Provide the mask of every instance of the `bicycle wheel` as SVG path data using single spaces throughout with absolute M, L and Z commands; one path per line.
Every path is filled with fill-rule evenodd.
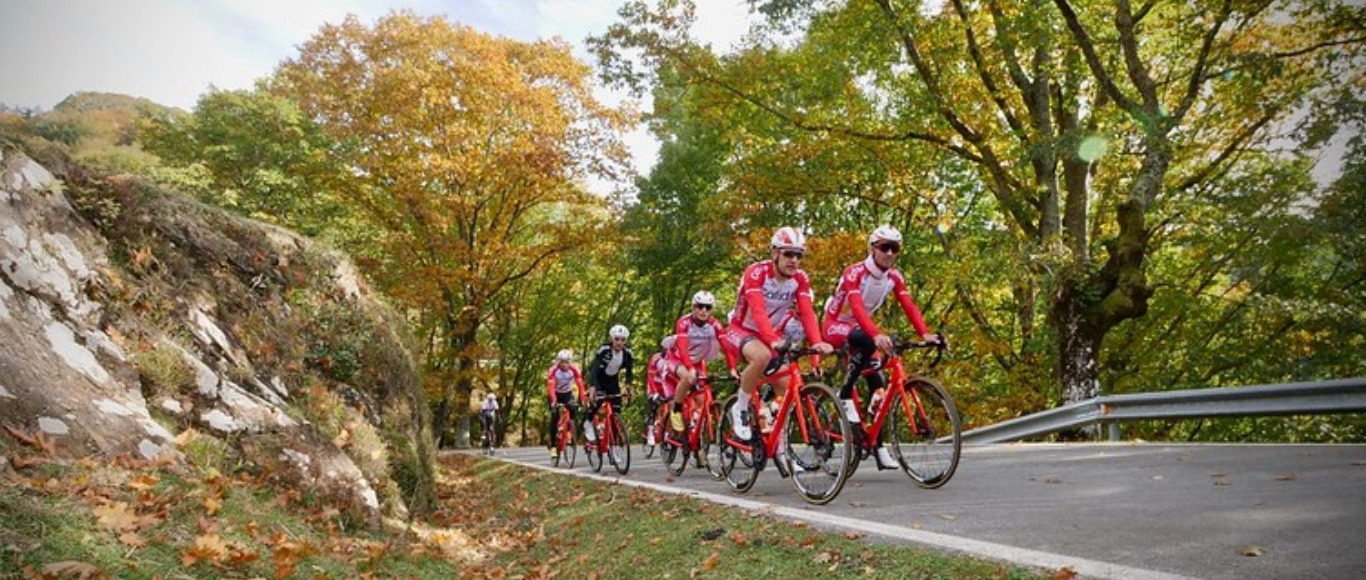
M 608 453 L 612 464 L 620 475 L 626 475 L 630 468 L 630 449 L 627 431 L 620 417 L 614 414 L 606 428 L 608 435 Z
M 735 435 L 730 409 L 737 403 L 737 397 L 733 395 L 722 402 L 720 418 L 717 424 L 717 442 L 720 461 L 720 469 L 726 482 L 735 490 L 742 493 L 749 491 L 757 480 L 758 474 L 761 468 L 762 446 L 757 433 L 752 432 L 751 440 L 742 440 Z
M 664 460 L 667 471 L 674 476 L 681 476 L 686 469 L 688 463 L 690 451 L 688 444 L 688 432 L 675 432 L 672 428 L 667 426 L 667 419 L 665 425 L 661 430 L 663 437 L 661 441 L 661 456 Z
M 561 448 L 561 452 L 559 456 L 558 463 L 562 463 L 564 467 L 572 469 L 575 464 L 577 449 L 572 419 L 567 416 L 562 423 L 559 438 Z
M 656 426 L 653 416 L 646 416 L 645 429 L 642 433 L 642 449 L 644 454 L 644 458 L 648 459 L 652 458 L 656 448 L 655 444 L 649 443 L 652 439 L 657 441 L 658 435 L 657 429 L 654 434 L 654 438 L 650 438 L 650 431 L 655 430 Z
M 585 456 L 592 471 L 596 472 L 600 472 L 603 464 L 603 455 L 599 450 L 597 441 L 585 442 Z M 601 437 L 602 433 L 597 433 L 597 436 Z
M 811 383 L 803 386 L 795 405 L 790 409 L 784 424 L 784 455 L 781 459 L 800 495 L 811 504 L 822 505 L 828 503 L 840 493 L 851 472 L 850 463 L 855 452 L 851 427 L 841 409 L 835 392 L 825 384 Z
M 699 438 L 701 442 L 701 454 L 705 463 L 706 470 L 714 479 L 723 480 L 725 476 L 721 469 L 722 463 L 720 453 L 721 447 L 718 442 L 717 427 L 720 421 L 721 409 L 720 403 L 712 402 L 702 417 L 703 422 Z
M 943 387 L 933 380 L 917 377 L 907 381 L 904 395 L 894 402 L 888 424 L 894 453 L 904 470 L 918 487 L 937 488 L 947 483 L 955 471 L 961 454 L 961 424 L 954 402 Z

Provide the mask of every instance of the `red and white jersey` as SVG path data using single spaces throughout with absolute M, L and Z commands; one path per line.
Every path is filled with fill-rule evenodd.
M 583 385 L 582 377 L 578 368 L 574 364 L 567 365 L 567 368 L 561 369 L 557 363 L 549 368 L 547 376 L 548 398 L 554 398 L 556 393 L 564 393 L 575 392 L 577 396 L 582 397 Z
M 664 339 L 661 344 L 667 351 L 669 359 L 684 363 L 687 368 L 692 369 L 699 364 L 705 365 L 706 361 L 712 360 L 724 354 L 729 368 L 733 369 L 735 365 L 733 354 L 722 346 L 720 339 L 724 332 L 722 324 L 713 317 L 702 323 L 698 323 L 691 314 L 685 314 L 676 321 L 674 334 Z
M 771 259 L 752 264 L 745 270 L 739 286 L 735 308 L 730 313 L 730 324 L 756 334 L 768 343 L 780 339 L 775 329 L 783 329 L 794 315 L 798 315 L 809 336 L 820 338 L 811 308 L 812 294 L 808 277 L 804 271 L 798 270 L 788 280 L 779 280 L 777 267 Z
M 834 294 L 826 301 L 824 309 L 823 326 L 827 328 L 834 324 L 858 325 L 871 337 L 881 333 L 870 317 L 885 301 L 888 295 L 894 295 L 905 311 L 910 322 L 917 332 L 923 335 L 928 333 L 921 313 L 909 296 L 904 278 L 898 269 L 880 270 L 871 256 L 863 261 L 848 266 L 841 276 Z

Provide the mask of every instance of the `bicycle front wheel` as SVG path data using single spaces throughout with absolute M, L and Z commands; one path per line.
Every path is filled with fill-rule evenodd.
M 742 493 L 749 491 L 753 486 L 761 469 L 762 443 L 758 438 L 757 429 L 752 430 L 753 437 L 747 440 L 739 438 L 735 433 L 731 410 L 738 402 L 737 397 L 733 395 L 722 403 L 720 416 L 716 431 L 720 469 L 726 482 L 735 490 Z
M 778 460 L 783 461 L 799 494 L 809 503 L 820 505 L 830 502 L 839 494 L 852 471 L 850 464 L 854 452 L 851 426 L 841 410 L 836 394 L 830 387 L 819 383 L 809 383 L 800 390 L 796 405 L 790 409 L 784 423 L 783 456 Z
M 940 384 L 927 378 L 916 377 L 907 381 L 904 394 L 893 404 L 888 424 L 895 455 L 904 470 L 917 486 L 928 489 L 937 488 L 948 482 L 955 472 L 961 454 L 961 426 L 959 416 L 952 398 Z
M 721 408 L 720 403 L 712 402 L 702 417 L 702 424 L 700 428 L 700 451 L 707 471 L 715 480 L 722 480 L 726 477 L 721 468 L 722 463 L 717 429 L 720 422 Z
M 585 443 L 585 455 L 589 465 L 593 472 L 600 472 L 603 464 L 603 455 L 599 450 L 599 444 L 595 441 Z M 597 433 L 600 438 L 604 434 Z
M 627 432 L 620 417 L 614 414 L 606 427 L 609 459 L 619 474 L 626 475 L 630 468 L 630 447 Z

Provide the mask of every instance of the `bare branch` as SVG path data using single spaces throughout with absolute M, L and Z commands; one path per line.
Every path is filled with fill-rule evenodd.
M 1054 0 L 1055 5 L 1059 8 L 1069 29 L 1081 50 L 1089 67 L 1099 83 L 1104 93 L 1122 109 L 1133 115 L 1138 115 L 1141 111 L 1136 103 L 1120 91 L 1105 68 L 1096 50 L 1094 43 L 1089 34 L 1081 23 L 1075 11 L 1067 0 Z

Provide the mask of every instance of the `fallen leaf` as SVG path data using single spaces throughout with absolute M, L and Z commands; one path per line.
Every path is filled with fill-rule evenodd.
M 817 553 L 813 558 L 813 563 L 820 564 L 826 564 L 832 562 L 832 556 L 830 552 L 823 552 Z
M 145 491 L 153 488 L 160 480 L 156 475 L 148 473 L 144 473 L 130 479 L 127 483 L 128 487 L 140 491 Z
M 1239 551 L 1240 555 L 1248 557 L 1255 557 L 1263 555 L 1265 551 L 1263 547 L 1252 545 L 1242 547 Z
M 715 551 L 701 564 L 701 569 L 704 571 L 709 571 L 715 568 L 719 564 L 720 556 L 719 551 Z
M 82 579 L 106 578 L 103 572 L 100 568 L 88 563 L 73 561 L 63 561 L 46 565 L 42 568 L 42 572 L 45 577 L 49 576 L 56 577 L 70 577 Z
M 146 540 L 134 532 L 124 532 L 118 536 L 118 540 L 125 545 L 135 548 L 140 548 L 146 546 Z
M 1230 484 L 1228 480 L 1224 479 L 1217 479 L 1212 482 L 1216 486 L 1229 486 Z
M 842 535 L 846 538 L 852 540 L 858 540 L 864 537 L 864 533 L 853 531 L 847 531 Z
M 745 535 L 738 531 L 736 531 L 731 533 L 728 537 L 732 542 L 739 546 L 746 546 L 749 544 L 749 540 Z
M 176 435 L 173 441 L 176 447 L 184 447 L 194 441 L 198 437 L 199 433 L 193 428 L 189 428 Z
M 945 520 L 952 521 L 956 519 L 956 515 L 943 513 L 936 515 Z
M 1275 479 L 1279 481 L 1293 481 L 1297 479 L 1296 474 L 1287 472 L 1279 475 Z
M 92 511 L 101 526 L 117 531 L 134 530 L 142 523 L 142 519 L 134 512 L 129 510 L 126 502 L 111 502 L 113 503 L 95 507 Z
M 1055 476 L 1049 476 L 1043 479 L 1044 484 L 1058 484 L 1063 482 L 1059 477 Z
M 216 515 L 220 510 L 222 506 L 221 501 L 215 497 L 207 497 L 203 500 L 203 504 L 209 516 Z
M 1071 566 L 1065 566 L 1055 571 L 1051 577 L 1055 580 L 1072 580 L 1077 577 L 1077 572 Z

